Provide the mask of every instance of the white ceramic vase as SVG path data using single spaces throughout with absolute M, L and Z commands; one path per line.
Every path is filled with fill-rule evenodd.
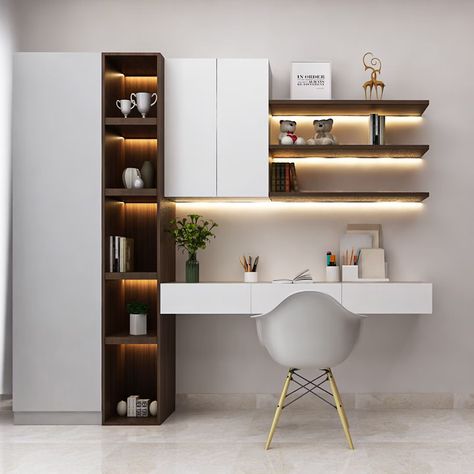
M 157 402 L 156 400 L 151 402 L 149 408 L 149 412 L 151 416 L 156 416 L 157 414 Z
M 137 178 L 141 178 L 140 172 L 138 168 L 127 168 L 123 171 L 122 178 L 124 186 L 128 189 L 132 189 Z
M 147 314 L 130 314 L 130 324 L 129 331 L 130 335 L 147 335 Z
M 127 405 L 125 401 L 122 400 L 117 403 L 117 414 L 120 416 L 126 416 L 127 412 Z

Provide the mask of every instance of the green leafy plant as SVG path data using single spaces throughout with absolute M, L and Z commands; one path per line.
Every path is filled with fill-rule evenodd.
M 196 251 L 205 249 L 211 238 L 216 238 L 212 230 L 219 225 L 211 220 L 205 220 L 202 216 L 195 214 L 191 214 L 179 220 L 174 219 L 169 222 L 172 228 L 168 230 L 176 242 L 179 247 L 188 252 L 190 256 L 195 256 Z
M 139 302 L 131 302 L 127 304 L 127 310 L 129 314 L 147 314 L 149 308 L 147 304 Z

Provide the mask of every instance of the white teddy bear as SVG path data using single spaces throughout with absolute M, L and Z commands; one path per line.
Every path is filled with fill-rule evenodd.
M 315 132 L 314 138 L 307 139 L 307 145 L 333 145 L 337 144 L 336 138 L 334 136 L 331 132 L 333 124 L 333 119 L 327 119 L 325 120 L 314 120 L 313 124 Z
M 294 133 L 296 128 L 297 123 L 295 121 L 287 120 L 280 120 L 280 126 L 279 143 L 283 145 L 304 145 L 305 143 L 304 138 L 298 136 Z

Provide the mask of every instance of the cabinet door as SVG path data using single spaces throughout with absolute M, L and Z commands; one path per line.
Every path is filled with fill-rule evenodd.
M 76 412 L 75 422 L 100 422 L 101 398 L 101 99 L 101 56 L 97 53 L 18 53 L 14 61 L 13 116 L 13 392 L 15 420 L 22 422 L 17 416 L 33 416 L 32 412 L 51 413 L 46 422 L 58 421 L 51 412 L 60 412 L 56 417 Z
M 216 59 L 166 59 L 165 64 L 165 196 L 172 197 L 216 197 Z
M 268 110 L 269 78 L 269 67 L 267 59 L 217 59 L 217 195 L 221 197 L 268 197 L 268 137 L 269 133 Z

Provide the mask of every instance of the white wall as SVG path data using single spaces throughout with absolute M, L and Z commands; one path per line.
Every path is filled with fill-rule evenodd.
M 363 98 L 361 84 L 367 77 L 360 62 L 364 52 L 371 50 L 383 59 L 382 79 L 387 83 L 386 98 L 431 99 L 425 118 L 410 132 L 399 123 L 392 131 L 400 141 L 428 143 L 432 146 L 424 164 L 413 169 L 392 168 L 398 179 L 384 178 L 386 187 L 431 191 L 431 198 L 419 210 L 382 209 L 312 208 L 179 206 L 180 213 L 196 209 L 219 222 L 218 237 L 200 257 L 202 278 L 228 280 L 242 278 L 237 258 L 240 253 L 261 254 L 261 276 L 265 279 L 292 274 L 308 265 L 316 277 L 322 277 L 325 250 L 333 249 L 347 222 L 382 222 L 393 279 L 433 281 L 434 285 L 434 315 L 421 317 L 401 316 L 372 317 L 367 321 L 359 345 L 351 358 L 337 370 L 343 392 L 474 392 L 472 365 L 474 359 L 472 271 L 474 267 L 472 201 L 473 177 L 472 138 L 474 89 L 471 84 L 474 72 L 470 46 L 474 43 L 474 5 L 469 0 L 453 2 L 423 0 L 391 2 L 372 0 L 330 2 L 313 0 L 290 2 L 278 0 L 192 1 L 81 1 L 45 0 L 41 2 L 17 0 L 21 29 L 20 50 L 83 51 L 159 50 L 167 57 L 269 57 L 273 73 L 272 98 L 284 98 L 289 96 L 289 67 L 292 60 L 330 60 L 333 65 L 333 93 L 335 98 Z M 277 392 L 283 370 L 275 365 L 258 345 L 253 323 L 245 318 L 183 317 L 178 320 L 178 392 Z M 364 168 L 365 177 L 359 176 L 368 189 L 379 186 L 379 173 Z M 343 179 L 334 184 L 349 189 L 354 168 L 344 168 Z M 184 259 L 178 256 L 178 268 L 182 269 Z
M 0 97 L 2 97 L 0 109 L 0 394 L 11 394 L 12 390 L 11 374 L 12 370 L 11 345 L 11 218 L 11 168 L 10 147 L 11 135 L 10 131 L 11 113 L 11 91 L 12 53 L 14 46 L 14 33 L 12 25 L 12 17 L 8 0 L 0 0 Z

